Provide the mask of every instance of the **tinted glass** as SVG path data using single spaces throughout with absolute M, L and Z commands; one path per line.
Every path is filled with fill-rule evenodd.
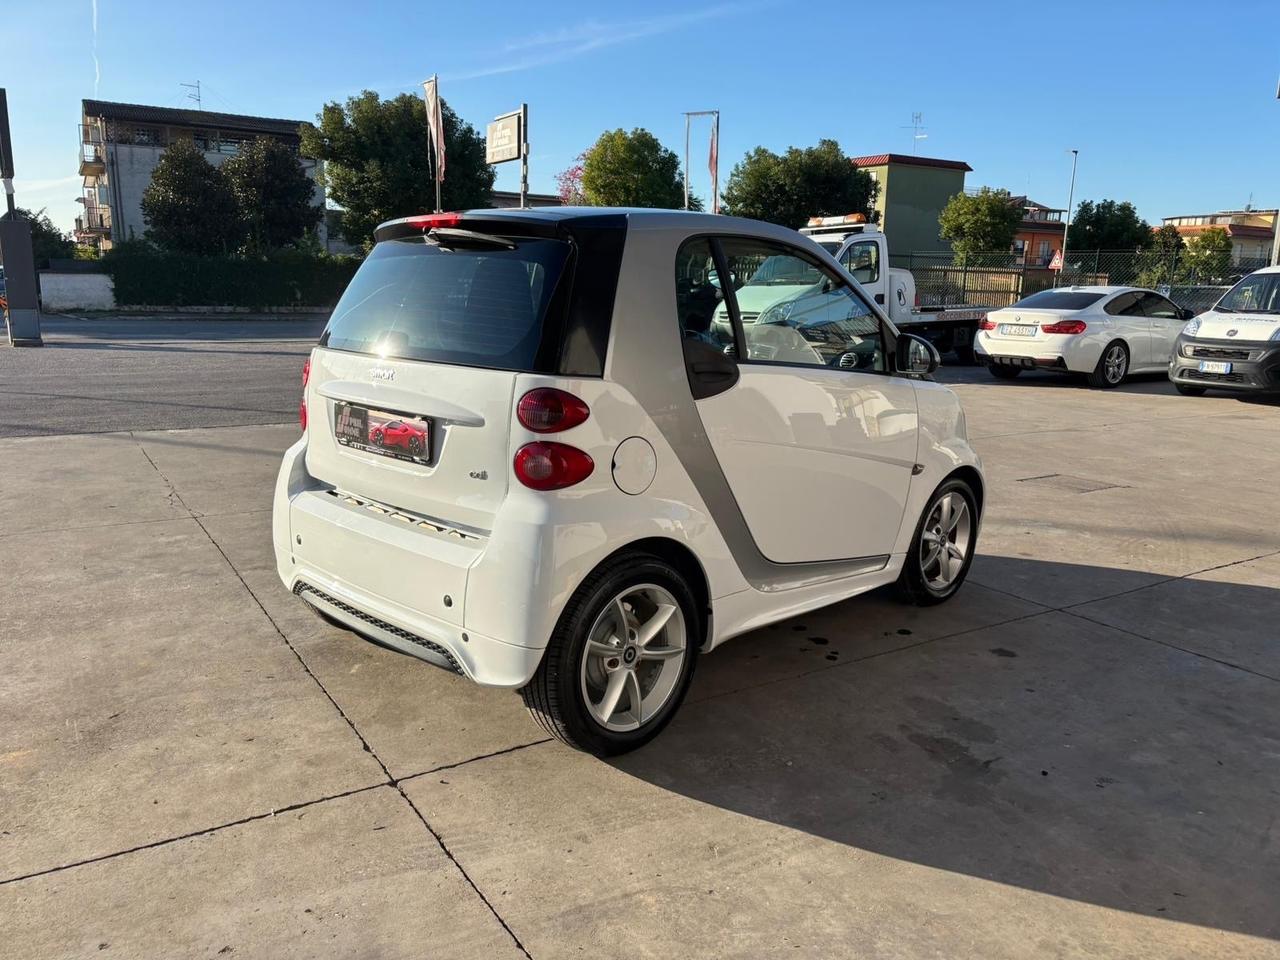
M 1214 308 L 1219 311 L 1276 313 L 1280 311 L 1280 273 L 1255 273 L 1242 279 L 1230 290 Z
M 733 342 L 732 331 L 725 308 L 709 240 L 701 239 L 684 244 L 678 253 L 676 264 L 676 283 L 677 317 L 683 339 L 702 341 L 722 349 Z
M 1019 307 L 1043 309 L 1076 310 L 1085 308 L 1101 300 L 1105 294 L 1087 292 L 1049 289 L 1036 293 L 1013 304 L 1014 308 Z
M 733 277 L 751 276 L 752 280 L 744 284 L 732 283 L 741 318 L 746 360 L 867 371 L 885 371 L 886 365 L 879 321 L 867 303 L 842 280 L 796 252 L 767 242 L 727 237 L 719 242 Z M 789 282 L 753 283 L 767 265 L 771 276 L 789 278 Z
M 879 252 L 879 245 L 874 240 L 852 244 L 841 259 L 842 266 L 860 283 L 866 285 L 877 281 L 880 273 Z
M 1140 305 L 1141 293 L 1130 292 L 1118 295 L 1104 305 L 1104 311 L 1112 315 L 1143 316 L 1144 314 Z
M 1181 314 L 1179 308 L 1162 296 L 1152 293 L 1145 293 L 1140 300 L 1144 313 L 1149 317 L 1168 319 L 1181 319 Z
M 487 247 L 445 249 L 416 238 L 379 242 L 360 268 L 335 308 L 320 344 L 331 348 L 388 357 L 517 370 L 538 370 L 543 338 L 559 337 L 559 323 L 548 317 L 548 307 L 569 255 L 569 245 L 552 239 L 519 239 L 514 250 Z

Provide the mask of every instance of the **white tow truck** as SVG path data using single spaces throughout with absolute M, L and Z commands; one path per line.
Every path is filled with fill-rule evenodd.
M 920 307 L 917 303 L 915 281 L 909 270 L 889 267 L 889 250 L 886 235 L 867 221 L 862 213 L 840 216 L 814 217 L 799 232 L 808 236 L 829 252 L 884 309 L 897 328 L 927 338 L 941 352 L 953 351 L 959 364 L 974 364 L 974 339 L 978 324 L 993 307 L 964 304 Z

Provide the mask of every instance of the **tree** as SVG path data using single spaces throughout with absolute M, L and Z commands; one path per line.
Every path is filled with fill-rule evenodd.
M 1177 282 L 1180 272 L 1181 260 L 1185 247 L 1182 237 L 1173 225 L 1166 224 L 1152 232 L 1150 245 L 1138 258 L 1138 269 L 1134 285 L 1153 288 Z
M 582 180 L 584 169 L 585 154 L 581 154 L 575 160 L 574 164 L 556 175 L 557 191 L 562 202 L 567 205 L 584 205 L 586 201 L 582 186 Z
M 1015 203 L 1007 190 L 982 187 L 977 194 L 958 193 L 950 199 L 939 217 L 940 236 L 950 241 L 956 254 L 966 257 L 984 253 L 1009 253 L 1024 215 L 1023 209 Z
M 1086 251 L 1107 250 L 1135 250 L 1152 245 L 1152 232 L 1150 226 L 1139 217 L 1132 203 L 1103 200 L 1095 204 L 1090 201 L 1081 201 L 1072 221 L 1068 238 L 1068 252 L 1082 253 Z
M 596 206 L 621 206 L 655 208 L 681 208 L 684 202 L 684 191 L 679 159 L 675 153 L 665 147 L 647 130 L 638 128 L 628 133 L 620 128 L 602 134 L 583 156 L 580 185 L 584 202 Z
M 1195 235 L 1186 244 L 1186 251 L 1183 259 L 1184 269 L 1190 281 L 1196 283 L 1223 283 L 1231 272 L 1233 248 L 1229 234 L 1224 228 L 1213 227 Z
M 243 223 L 246 246 L 250 251 L 261 252 L 297 243 L 319 223 L 323 210 L 313 202 L 315 185 L 302 167 L 295 152 L 278 140 L 260 138 L 242 147 L 238 154 L 225 162 L 220 169 L 235 197 Z
M 726 213 L 798 228 L 813 216 L 865 213 L 870 221 L 874 217 L 874 206 L 878 185 L 868 172 L 856 169 L 836 141 L 823 138 L 816 146 L 808 148 L 791 147 L 781 156 L 761 146 L 749 152 L 731 171 L 723 195 Z
M 366 90 L 343 105 L 333 102 L 325 104 L 316 124 L 302 124 L 302 153 L 325 161 L 325 180 L 330 198 L 343 208 L 343 236 L 352 244 L 368 244 L 377 225 L 385 220 L 435 210 L 435 191 L 423 98 L 404 93 L 384 101 L 375 92 Z M 460 120 L 447 103 L 441 100 L 446 160 L 445 180 L 441 186 L 441 207 L 454 211 L 491 204 L 494 168 L 485 162 L 484 138 L 469 124 Z
M 16 219 L 30 221 L 34 262 L 36 270 L 48 268 L 50 259 L 73 258 L 75 250 L 75 245 L 71 238 L 59 230 L 48 217 L 44 208 L 34 212 L 24 208 L 19 207 L 15 209 Z M 10 215 L 6 211 L 0 219 L 10 219 Z
M 148 226 L 147 236 L 161 247 L 198 254 L 220 254 L 236 249 L 243 234 L 243 226 L 235 197 L 225 177 L 205 158 L 203 153 L 191 140 L 177 140 L 164 151 L 143 194 L 141 204 L 143 217 Z

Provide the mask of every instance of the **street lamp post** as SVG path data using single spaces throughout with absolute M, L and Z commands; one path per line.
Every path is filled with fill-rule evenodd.
M 1055 276 L 1054 285 L 1056 287 L 1063 271 L 1068 267 L 1066 258 L 1068 246 L 1068 239 L 1071 222 L 1074 190 L 1078 157 L 1078 149 L 1070 149 L 1073 158 L 1068 200 L 1067 215 L 1061 251 L 1062 263 Z

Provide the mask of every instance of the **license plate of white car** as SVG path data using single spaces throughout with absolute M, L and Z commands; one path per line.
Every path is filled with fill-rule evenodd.
M 1232 370 L 1232 364 L 1229 362 L 1215 361 L 1200 361 L 1199 366 L 1199 372 L 1218 374 L 1229 374 Z
M 1034 336 L 1037 330 L 1037 325 L 1006 324 L 999 324 L 999 333 L 1006 336 L 1021 337 L 1030 337 Z

